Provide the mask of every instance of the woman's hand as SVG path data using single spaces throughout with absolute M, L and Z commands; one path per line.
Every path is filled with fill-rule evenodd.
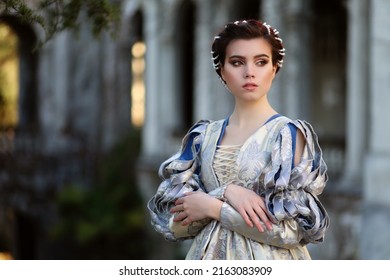
M 264 229 L 260 222 L 261 221 L 265 224 L 268 230 L 272 230 L 272 224 L 269 218 L 264 199 L 257 194 L 253 191 L 249 189 L 237 185 L 231 184 L 226 188 L 225 195 L 226 198 L 229 202 L 241 215 L 247 224 L 251 227 L 255 225 L 260 232 L 264 232 Z
M 204 192 L 197 191 L 187 193 L 182 197 L 176 200 L 175 206 L 171 208 L 170 213 L 178 213 L 173 221 L 176 222 L 180 222 L 181 220 L 183 226 L 187 225 L 193 222 L 208 218 L 219 220 L 220 216 L 220 212 L 223 202 L 217 199 L 212 197 Z

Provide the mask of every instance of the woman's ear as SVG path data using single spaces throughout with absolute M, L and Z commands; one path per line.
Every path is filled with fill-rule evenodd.
M 225 67 L 221 66 L 221 71 L 220 69 L 221 77 L 225 82 L 224 73 L 224 68 Z
M 276 74 L 277 67 L 276 63 L 274 66 L 273 64 L 273 70 L 272 68 L 273 72 L 272 78 L 274 78 Z

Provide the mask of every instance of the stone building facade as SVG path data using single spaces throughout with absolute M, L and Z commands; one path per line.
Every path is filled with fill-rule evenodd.
M 386 241 L 390 233 L 390 187 L 390 145 L 388 139 L 390 132 L 386 124 L 387 108 L 390 104 L 390 95 L 385 93 L 389 85 L 390 35 L 390 3 L 386 0 L 346 0 L 342 1 L 286 0 L 142 0 L 123 0 L 122 5 L 122 19 L 119 39 L 113 40 L 107 35 L 94 41 L 86 27 L 77 38 L 69 32 L 60 34 L 26 61 L 20 72 L 34 76 L 21 79 L 20 98 L 34 98 L 26 103 L 31 116 L 26 118 L 27 124 L 31 119 L 39 128 L 32 137 L 27 127 L 20 140 L 14 139 L 26 159 L 12 164 L 20 165 L 33 158 L 31 153 L 54 159 L 49 163 L 33 162 L 36 168 L 27 178 L 16 176 L 20 187 L 12 193 L 12 207 L 19 216 L 19 230 L 29 227 L 34 219 L 51 209 L 43 203 L 51 190 L 61 186 L 68 180 L 87 180 L 94 176 L 94 156 L 110 148 L 130 126 L 129 112 L 131 84 L 134 77 L 130 67 L 132 46 L 137 42 L 143 42 L 146 47 L 144 71 L 145 113 L 142 128 L 142 147 L 138 167 L 140 190 L 146 202 L 154 193 L 159 183 L 156 172 L 160 163 L 177 150 L 187 129 L 198 119 L 224 119 L 233 107 L 231 96 L 220 83 L 212 67 L 210 49 L 213 37 L 226 23 L 237 19 L 260 18 L 279 30 L 287 51 L 284 66 L 276 77 L 270 95 L 270 101 L 280 112 L 292 118 L 305 119 L 313 124 L 319 136 L 329 170 L 330 179 L 322 198 L 331 218 L 331 226 L 323 244 L 309 247 L 314 259 L 390 259 L 390 247 Z M 157 259 L 181 257 L 180 249 L 187 245 L 167 243 L 150 228 L 151 258 Z M 0 174 L 1 191 L 6 186 L 12 172 L 11 164 L 2 162 L 5 168 Z M 21 39 L 39 37 L 39 31 L 31 27 L 27 36 L 25 30 L 19 35 Z M 55 179 L 44 175 L 47 168 L 54 168 Z M 34 246 L 43 246 L 44 241 L 36 237 Z M 18 26 L 9 18 L 8 24 L 16 30 Z M 44 230 L 45 219 L 39 219 L 40 229 Z M 33 97 L 23 92 L 27 86 Z M 30 78 L 34 81 L 32 85 L 26 83 Z
M 386 127 L 386 107 L 390 105 L 390 95 L 386 94 L 390 73 L 386 66 L 389 59 L 390 45 L 389 17 L 390 2 L 383 0 L 310 1 L 306 0 L 218 1 L 196 0 L 192 1 L 145 1 L 140 7 L 144 15 L 144 39 L 148 48 L 146 70 L 146 118 L 143 133 L 143 143 L 140 180 L 146 197 L 150 197 L 158 185 L 149 172 L 155 171 L 161 161 L 176 150 L 186 127 L 200 119 L 224 119 L 231 110 L 232 99 L 219 82 L 210 62 L 210 47 L 213 37 L 226 22 L 244 18 L 261 18 L 279 30 L 286 49 L 285 66 L 277 75 L 270 93 L 270 101 L 282 113 L 292 118 L 305 119 L 312 123 L 319 135 L 320 141 L 329 170 L 330 180 L 322 197 L 331 217 L 331 226 L 323 244 L 309 247 L 315 259 L 390 259 L 390 246 L 385 245 L 390 229 L 387 222 L 390 216 L 389 173 L 389 144 L 386 140 L 390 132 Z M 183 59 L 181 40 L 190 40 L 192 44 Z M 179 84 L 190 79 L 192 87 Z M 191 114 L 190 118 L 185 117 L 186 112 Z M 368 232 L 375 228 L 374 235 Z M 186 18 L 193 18 L 187 23 Z
M 19 41 L 18 46 L 19 62 L 18 123 L 14 129 L 5 132 L 1 128 L 0 135 L 0 237 L 8 236 L 11 244 L 12 258 L 21 259 L 49 259 L 57 254 L 49 241 L 48 232 L 56 218 L 53 201 L 57 193 L 67 185 L 91 186 L 97 176 L 97 168 L 100 158 L 122 137 L 131 130 L 129 113 L 131 74 L 129 53 L 131 49 L 130 36 L 122 36 L 126 42 L 118 40 L 115 44 L 107 33 L 95 40 L 88 25 L 83 25 L 78 35 L 70 31 L 59 34 L 41 48 L 35 49 L 39 40 L 43 39 L 42 30 L 37 26 L 29 26 L 22 23 L 13 16 L 0 16 L 1 24 L 6 25 L 13 30 Z

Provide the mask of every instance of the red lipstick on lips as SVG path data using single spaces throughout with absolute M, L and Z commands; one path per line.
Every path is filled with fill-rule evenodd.
M 247 83 L 243 85 L 243 88 L 250 91 L 255 90 L 258 86 L 257 84 L 253 83 Z

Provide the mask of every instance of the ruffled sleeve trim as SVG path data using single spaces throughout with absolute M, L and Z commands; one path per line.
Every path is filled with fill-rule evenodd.
M 196 233 L 188 233 L 188 237 L 183 232 L 183 228 L 180 226 L 180 234 L 175 235 L 174 231 L 176 227 L 172 226 L 172 215 L 169 211 L 176 199 L 182 196 L 187 192 L 203 189 L 199 176 L 200 162 L 200 156 L 201 146 L 207 126 L 211 121 L 201 120 L 191 127 L 189 131 L 183 139 L 181 147 L 178 153 L 177 153 L 161 164 L 158 173 L 162 181 L 155 195 L 147 202 L 147 207 L 151 216 L 151 223 L 157 232 L 162 233 L 167 240 L 175 241 L 181 239 L 185 239 L 191 237 L 190 235 Z
M 274 222 L 279 222 L 285 220 L 294 219 L 299 225 L 303 232 L 303 236 L 302 243 L 318 243 L 323 241 L 325 233 L 329 225 L 329 216 L 317 196 L 321 194 L 328 180 L 327 173 L 327 167 L 323 159 L 321 149 L 318 142 L 318 138 L 310 124 L 305 121 L 298 120 L 296 121 L 291 121 L 305 136 L 306 142 L 300 163 L 291 170 L 291 162 L 293 158 L 292 139 L 288 125 L 281 129 L 272 151 L 272 170 L 267 176 L 265 187 L 266 204 Z

